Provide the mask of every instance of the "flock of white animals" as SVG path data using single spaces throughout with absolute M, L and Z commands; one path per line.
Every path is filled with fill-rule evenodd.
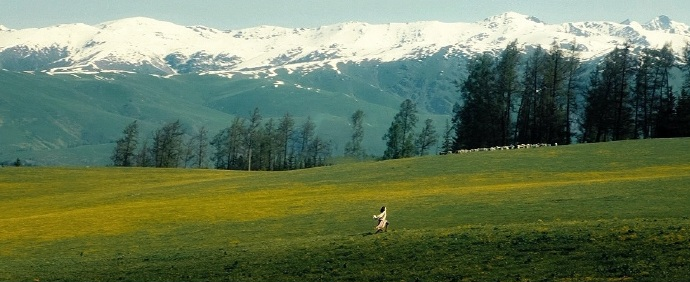
M 551 144 L 541 143 L 536 144 L 523 144 L 504 146 L 497 146 L 485 148 L 467 149 L 462 149 L 454 151 L 448 151 L 440 152 L 441 155 L 452 154 L 458 154 L 474 152 L 496 151 L 503 150 L 523 149 L 530 148 L 546 147 L 553 146 L 558 146 L 558 143 Z

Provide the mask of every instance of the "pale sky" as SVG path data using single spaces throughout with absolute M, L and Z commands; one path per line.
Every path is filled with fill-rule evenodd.
M 621 22 L 627 19 L 644 23 L 660 15 L 666 15 L 676 21 L 690 24 L 690 2 L 685 0 L 409 0 L 0 0 L 0 25 L 15 29 L 46 26 L 68 23 L 83 23 L 92 25 L 123 18 L 143 16 L 187 26 L 200 25 L 223 30 L 238 29 L 262 25 L 270 25 L 286 27 L 314 27 L 348 21 L 358 21 L 376 24 L 380 23 L 426 21 L 457 22 L 474 22 L 508 11 L 512 11 L 536 17 L 547 23 L 559 23 L 575 21 L 606 21 Z

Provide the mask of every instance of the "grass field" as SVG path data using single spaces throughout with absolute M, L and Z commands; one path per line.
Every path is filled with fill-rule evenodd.
M 230 171 L 124 168 L 0 168 L 0 281 L 439 281 L 687 281 L 690 270 L 690 139 L 657 139 L 415 158 L 391 161 L 359 163 L 288 172 L 242 172 Z M 389 208 L 390 231 L 372 235 L 375 222 L 371 217 L 383 204 Z

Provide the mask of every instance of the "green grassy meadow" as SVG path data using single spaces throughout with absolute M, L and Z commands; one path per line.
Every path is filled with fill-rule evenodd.
M 690 273 L 690 139 L 656 139 L 414 158 L 381 162 L 351 163 L 298 171 L 270 172 L 128 168 L 0 168 L 0 281 L 597 281 L 685 281 Z M 372 234 L 376 222 L 371 218 L 383 204 L 388 206 L 391 225 L 388 233 Z

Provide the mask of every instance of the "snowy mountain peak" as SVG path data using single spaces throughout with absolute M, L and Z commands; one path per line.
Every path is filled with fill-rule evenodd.
M 667 33 L 690 34 L 690 28 L 685 24 L 674 21 L 666 15 L 661 15 L 642 25 L 644 29 L 655 31 L 662 31 Z
M 517 24 L 527 22 L 535 23 L 540 24 L 544 24 L 541 20 L 535 17 L 522 14 L 515 12 L 508 12 L 487 18 L 483 21 L 486 23 L 494 23 L 506 25 L 509 24 Z
M 132 17 L 111 21 L 105 22 L 97 25 L 98 28 L 105 29 L 113 30 L 124 29 L 148 29 L 146 30 L 156 29 L 161 30 L 179 28 L 180 26 L 170 22 L 162 21 L 150 18 L 144 17 Z

